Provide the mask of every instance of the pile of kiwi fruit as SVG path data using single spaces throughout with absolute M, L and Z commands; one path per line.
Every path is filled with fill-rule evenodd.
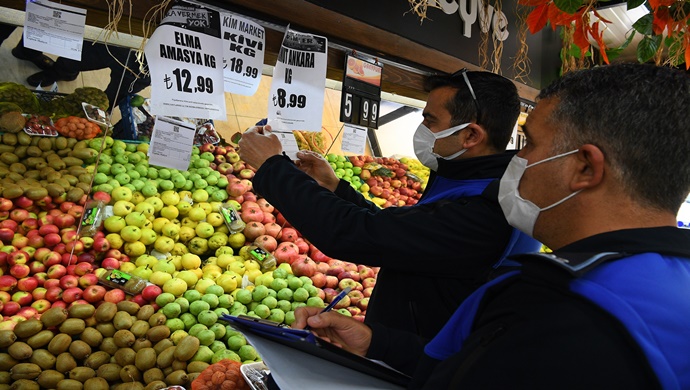
M 170 329 L 165 325 L 166 317 L 161 313 L 156 313 L 152 305 L 140 306 L 132 301 L 122 301 L 117 303 L 103 302 L 97 308 L 89 304 L 77 304 L 66 309 L 58 307 L 51 308 L 42 314 L 39 319 L 30 319 L 18 323 L 13 330 L 0 330 L 0 390 L 11 389 L 32 390 L 36 389 L 79 390 L 156 390 L 175 385 L 188 386 L 209 365 L 196 356 L 200 343 L 196 337 L 186 336 L 174 344 L 170 337 Z

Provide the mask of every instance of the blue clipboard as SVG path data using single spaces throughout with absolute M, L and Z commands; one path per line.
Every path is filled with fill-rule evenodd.
M 294 329 L 282 324 L 272 321 L 245 316 L 232 316 L 224 314 L 219 318 L 228 322 L 239 331 L 250 333 L 330 361 L 363 373 L 401 386 L 407 386 L 411 378 L 407 375 L 363 357 L 351 353 L 316 336 L 308 330 Z

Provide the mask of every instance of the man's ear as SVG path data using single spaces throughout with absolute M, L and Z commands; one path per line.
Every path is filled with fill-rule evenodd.
M 462 147 L 465 149 L 469 149 L 473 147 L 483 143 L 488 139 L 488 135 L 484 129 L 481 126 L 474 123 L 472 123 L 467 127 L 459 134 L 463 139 Z
M 584 144 L 575 155 L 576 159 L 576 163 L 574 174 L 571 181 L 571 191 L 577 191 L 583 189 L 592 188 L 601 184 L 604 178 L 605 160 L 604 154 L 599 147 L 591 144 Z

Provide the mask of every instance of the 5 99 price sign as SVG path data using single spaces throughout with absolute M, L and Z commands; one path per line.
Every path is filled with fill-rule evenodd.
M 378 128 L 378 123 L 380 102 L 382 71 L 382 65 L 377 62 L 366 60 L 353 56 L 348 55 L 346 58 L 345 69 L 341 99 L 340 121 L 375 129 Z

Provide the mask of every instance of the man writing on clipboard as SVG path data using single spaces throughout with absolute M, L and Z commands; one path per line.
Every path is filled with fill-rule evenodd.
M 309 152 L 299 152 L 297 165 L 281 154 L 283 148 L 276 136 L 271 134 L 268 127 L 255 127 L 244 133 L 239 143 L 241 159 L 258 169 L 253 181 L 254 189 L 278 209 L 294 227 L 328 256 L 367 265 L 382 267 L 367 312 L 366 321 L 409 331 L 429 339 L 437 333 L 463 299 L 489 278 L 496 265 L 508 254 L 538 250 L 539 244 L 508 225 L 496 200 L 497 182 L 514 154 L 505 150 L 520 111 L 517 89 L 510 80 L 490 72 L 468 72 L 463 70 L 451 75 L 429 77 L 427 81 L 429 95 L 423 115 L 424 119 L 413 139 L 418 158 L 432 169 L 429 183 L 419 203 L 415 206 L 380 209 L 350 187 L 349 183 L 339 180 L 323 157 Z

